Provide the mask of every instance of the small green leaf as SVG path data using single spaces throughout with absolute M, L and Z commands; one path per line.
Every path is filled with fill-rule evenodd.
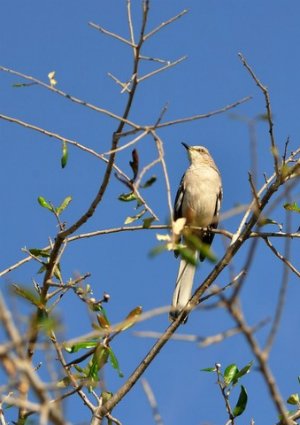
M 238 372 L 238 366 L 237 368 L 236 364 L 232 364 L 228 366 L 227 366 L 224 372 L 224 382 L 226 386 L 229 386 L 234 379 Z
M 98 342 L 94 341 L 83 341 L 85 342 L 80 342 L 75 344 L 70 347 L 68 346 L 64 346 L 65 351 L 66 351 L 69 353 L 73 353 L 77 352 L 82 349 L 89 349 L 97 346 Z
M 47 270 L 48 264 L 44 262 L 42 262 L 42 266 L 40 268 L 37 272 L 37 274 L 41 274 Z
M 88 377 L 93 381 L 97 382 L 98 380 L 98 371 L 102 369 L 102 368 L 107 362 L 109 354 L 109 350 L 108 347 L 98 343 L 92 359 L 91 362 L 90 368 L 88 373 Z
M 144 218 L 143 221 L 143 228 L 147 229 L 148 228 L 149 228 L 155 219 L 154 217 L 146 217 L 148 218 Z
M 266 218 L 265 217 L 261 218 L 258 222 L 258 225 L 262 227 L 263 226 L 267 225 L 268 224 L 273 224 L 278 225 L 278 221 L 277 223 L 276 221 L 269 218 Z
M 300 403 L 299 394 L 297 393 L 293 394 L 291 394 L 287 400 L 287 403 L 293 405 L 298 405 Z
M 36 293 L 24 287 L 22 287 L 16 284 L 13 284 L 13 289 L 16 294 L 30 302 L 34 305 L 38 307 L 40 306 L 40 298 L 36 296 Z
M 122 331 L 126 330 L 134 325 L 137 321 L 139 317 L 142 313 L 142 308 L 143 307 L 139 306 L 130 311 L 130 312 L 126 317 L 122 323 L 118 326 L 118 331 Z
M 101 329 L 106 330 L 108 330 L 110 328 L 110 324 L 105 316 L 103 315 L 98 314 L 97 316 L 97 320 L 99 325 Z
M 105 404 L 113 395 L 113 393 L 112 392 L 104 391 L 101 394 L 101 396 L 103 404 Z
M 126 226 L 126 224 L 130 224 L 136 221 L 142 217 L 146 212 L 146 209 L 144 209 L 134 216 L 131 216 L 127 217 L 124 223 Z
M 108 347 L 109 353 L 109 357 L 112 367 L 117 371 L 120 378 L 124 377 L 124 375 L 121 371 L 120 369 L 118 360 L 115 355 L 111 347 Z
M 267 113 L 264 113 L 257 115 L 256 119 L 262 121 L 268 121 L 269 119 L 269 118 Z
M 214 263 L 218 260 L 217 259 L 215 255 L 212 251 L 210 245 L 207 244 L 202 242 L 196 235 L 190 234 L 184 234 L 185 238 L 189 244 L 190 244 L 205 258 Z
M 204 368 L 199 371 L 208 372 L 216 372 L 216 367 L 207 367 L 209 368 Z
M 16 83 L 11 86 L 14 88 L 28 87 L 36 84 L 38 83 L 33 82 L 31 83 Z
M 63 140 L 62 145 L 62 150 L 61 165 L 62 169 L 63 167 L 64 169 L 67 164 L 68 158 L 68 146 L 65 140 L 64 142 Z
M 122 194 L 117 198 L 121 201 L 126 202 L 130 202 L 136 200 L 137 200 L 137 199 L 136 195 L 132 192 L 126 194 Z
M 284 207 L 286 210 L 295 212 L 300 213 L 300 208 L 296 202 L 292 203 L 293 204 L 288 203 L 284 204 Z
M 159 245 L 151 249 L 149 253 L 149 257 L 152 258 L 159 254 L 160 254 L 165 251 L 167 250 L 167 246 L 165 245 Z
M 145 183 L 140 185 L 141 188 L 147 188 L 151 186 L 156 182 L 157 178 L 156 176 L 153 176 L 149 178 Z
M 253 361 L 251 361 L 236 374 L 234 378 L 233 383 L 235 385 L 241 377 L 247 374 L 250 370 L 253 364 Z
M 63 201 L 59 207 L 57 208 L 56 209 L 56 214 L 59 216 L 68 206 L 72 200 L 72 197 L 71 196 L 67 196 Z
M 61 274 L 60 263 L 56 264 L 58 265 L 55 265 L 53 272 L 55 277 L 61 282 L 62 282 L 62 276 Z
M 44 197 L 40 196 L 38 198 L 38 202 L 42 207 L 47 209 L 51 211 L 52 213 L 53 211 L 53 207 L 46 201 Z
M 248 396 L 246 390 L 244 386 L 241 386 L 241 388 L 238 400 L 236 405 L 234 409 L 233 408 L 233 413 L 234 417 L 240 416 L 244 411 L 245 411 L 248 399 Z
M 197 264 L 197 259 L 194 251 L 186 247 L 178 246 L 176 249 L 176 251 L 180 254 L 182 258 L 190 264 L 194 265 L 195 267 Z
M 40 249 L 32 248 L 30 249 L 29 250 L 29 251 L 33 256 L 38 257 L 48 258 L 50 255 L 49 251 Z

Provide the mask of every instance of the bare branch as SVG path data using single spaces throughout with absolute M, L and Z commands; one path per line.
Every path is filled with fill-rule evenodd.
M 170 183 L 169 180 L 168 173 L 166 165 L 164 158 L 164 154 L 163 143 L 162 141 L 155 131 L 152 130 L 151 132 L 156 143 L 160 161 L 161 162 L 164 175 L 165 179 L 167 194 L 167 200 L 169 211 L 171 222 L 173 219 L 173 209 L 171 195 Z
M 138 84 L 146 79 L 151 77 L 157 74 L 170 68 L 175 66 L 183 61 L 187 58 L 187 56 L 183 56 L 175 61 L 167 63 L 165 66 L 163 66 L 160 68 L 150 72 L 147 74 L 139 78 L 138 79 Z
M 159 25 L 144 36 L 144 41 L 145 41 L 149 38 L 155 34 L 163 28 L 185 15 L 188 11 L 188 9 L 184 9 L 184 10 L 168 20 L 164 22 L 163 22 Z
M 99 31 L 104 34 L 116 39 L 131 47 L 134 47 L 134 44 L 130 41 L 115 33 L 108 30 L 107 30 L 101 26 L 92 22 L 89 22 L 88 25 L 93 28 Z
M 156 424 L 157 425 L 163 425 L 163 422 L 161 416 L 159 412 L 158 405 L 151 387 L 148 381 L 144 378 L 141 381 L 142 386 L 148 400 L 150 406 L 152 410 L 154 420 Z
M 266 104 L 267 117 L 269 125 L 269 130 L 271 145 L 272 153 L 274 161 L 275 172 L 277 177 L 279 176 L 279 167 L 278 150 L 275 141 L 273 130 L 273 116 L 271 108 L 270 99 L 269 93 L 267 88 L 260 81 L 252 69 L 247 62 L 244 56 L 240 52 L 238 55 L 242 62 L 245 67 L 250 74 L 253 79 L 262 92 L 265 98 Z
M 217 110 L 202 114 L 200 114 L 184 118 L 180 118 L 175 120 L 170 121 L 159 124 L 156 128 L 161 128 L 169 126 L 174 125 L 180 124 L 196 120 L 203 119 L 223 113 L 240 105 L 250 100 L 252 96 L 248 96 L 236 102 L 235 102 Z
M 138 130 L 140 129 L 140 127 L 127 119 L 127 118 L 119 116 L 110 111 L 104 109 L 96 106 L 64 92 L 31 76 L 25 74 L 2 66 L 0 66 L 0 71 L 7 72 L 11 74 L 16 75 L 30 81 L 32 81 L 40 86 L 41 86 L 73 102 L 81 105 L 100 113 L 108 116 L 117 120 L 121 123 L 126 124 Z
M 286 257 L 279 253 L 267 237 L 263 237 L 263 239 L 267 245 L 272 251 L 289 269 L 295 273 L 297 277 L 300 277 L 300 273 L 292 264 Z
M 130 37 L 131 41 L 131 45 L 135 50 L 136 46 L 134 34 L 132 19 L 131 6 L 131 0 L 127 0 L 127 12 L 128 22 Z

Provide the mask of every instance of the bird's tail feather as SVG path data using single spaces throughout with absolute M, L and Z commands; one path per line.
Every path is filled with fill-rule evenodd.
M 174 292 L 173 295 L 172 304 L 170 314 L 170 320 L 175 320 L 180 312 L 186 305 L 191 297 L 192 293 L 192 289 L 195 272 L 196 269 L 194 265 L 185 261 L 184 259 L 181 259 Z M 195 253 L 195 257 L 198 255 Z

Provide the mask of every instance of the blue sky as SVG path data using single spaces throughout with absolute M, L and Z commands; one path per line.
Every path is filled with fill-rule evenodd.
M 220 108 L 246 96 L 252 96 L 252 100 L 226 114 L 161 130 L 173 197 L 188 162 L 181 142 L 208 146 L 221 171 L 224 188 L 223 211 L 250 200 L 248 173 L 251 165 L 248 128 L 244 121 L 264 113 L 264 99 L 237 57 L 241 51 L 270 92 L 274 117 L 276 142 L 281 150 L 289 136 L 291 151 L 299 146 L 300 122 L 299 118 L 300 6 L 297 0 L 286 2 L 275 0 L 234 1 L 152 0 L 148 30 L 185 9 L 189 9 L 189 13 L 154 37 L 145 46 L 144 54 L 173 60 L 187 54 L 188 60 L 140 85 L 130 118 L 143 125 L 155 122 L 163 106 L 168 102 L 167 120 L 208 112 Z M 25 3 L 12 0 L 2 5 L 0 18 L 1 38 L 0 50 L 1 64 L 47 82 L 47 74 L 55 69 L 59 89 L 121 115 L 126 99 L 106 73 L 110 72 L 125 81 L 131 73 L 131 52 L 129 48 L 89 27 L 90 20 L 128 38 L 125 0 L 79 2 L 67 0 L 48 3 L 34 0 Z M 74 199 L 63 217 L 69 225 L 84 212 L 96 193 L 104 171 L 104 164 L 75 148 L 70 148 L 68 165 L 63 171 L 60 166 L 61 147 L 60 142 L 0 120 L 2 208 L 0 214 L 1 270 L 23 258 L 22 247 L 41 247 L 47 245 L 49 236 L 54 237 L 57 230 L 55 221 L 47 211 L 40 208 L 36 200 L 41 195 L 57 204 L 68 194 Z M 179 263 L 168 253 L 150 259 L 148 253 L 157 243 L 154 230 L 103 236 L 69 244 L 62 263 L 64 277 L 68 278 L 78 272 L 92 274 L 90 281 L 97 299 L 106 291 L 112 296 L 107 310 L 112 323 L 120 320 L 135 306 L 142 304 L 144 311 L 169 304 Z M 171 341 L 162 351 L 145 374 L 153 389 L 165 424 L 218 424 L 226 422 L 225 409 L 213 376 L 201 373 L 200 369 L 218 362 L 224 365 L 235 362 L 241 367 L 254 358 L 242 337 L 238 336 L 204 350 L 191 343 Z M 23 79 L 0 73 L 0 113 L 18 118 L 80 142 L 102 153 L 109 149 L 112 131 L 116 129 L 116 121 L 67 100 L 36 86 L 16 89 L 11 86 Z M 290 274 L 285 312 L 270 362 L 284 398 L 297 391 L 299 344 L 295 343 L 300 318 L 298 304 L 299 282 Z M 273 315 L 281 280 L 282 268 L 261 241 L 254 269 L 250 272 L 242 294 L 242 303 L 248 323 L 253 325 L 262 319 Z M 113 177 L 108 190 L 94 217 L 80 230 L 84 232 L 121 226 L 128 215 L 135 215 L 131 204 L 120 203 L 117 198 L 125 188 Z M 276 415 L 265 385 L 255 370 L 244 379 L 249 395 L 249 407 L 238 423 L 249 423 L 252 416 L 257 424 L 276 422 Z M 146 353 L 154 341 L 135 337 L 130 331 L 116 339 L 113 345 L 126 379 Z M 151 412 L 139 382 L 114 411 L 123 424 L 154 424 Z M 206 336 L 220 332 L 234 325 L 223 310 L 202 311 L 192 313 L 187 325 L 177 332 Z M 59 314 L 66 320 L 61 338 L 82 334 L 90 329 L 90 319 L 82 303 L 69 294 L 59 308 Z M 156 184 L 143 193 L 164 225 L 169 220 L 163 176 L 158 168 L 152 171 L 158 178 Z M 263 182 L 263 173 L 272 173 L 267 123 L 258 120 L 256 128 L 259 174 L 258 181 Z M 5 277 L 2 286 L 15 282 L 30 285 L 33 278 L 39 280 L 36 264 L 31 263 Z M 88 418 L 80 400 L 66 404 L 71 423 L 83 423 Z M 143 166 L 155 158 L 155 150 L 150 138 L 137 145 Z M 163 316 L 137 326 L 137 329 L 163 331 L 168 325 L 167 317 Z M 123 382 L 108 366 L 105 372 L 108 388 L 114 392 Z M 129 174 L 130 149 L 118 154 L 117 164 Z M 240 271 L 248 249 L 247 245 L 234 259 L 234 271 Z M 205 261 L 197 273 L 196 283 L 200 283 L 213 266 Z M 231 231 L 235 230 L 241 216 L 224 221 L 221 225 Z M 299 241 L 293 240 L 292 261 L 299 266 Z M 132 0 L 135 24 L 140 20 L 140 0 Z M 221 238 L 215 237 L 214 250 L 220 259 L 224 251 Z M 284 221 L 284 212 L 280 204 L 271 217 L 280 222 Z M 217 281 L 221 286 L 231 280 L 226 270 Z M 257 333 L 258 341 L 264 341 L 268 328 Z M 292 230 L 298 229 L 297 217 L 293 217 Z M 295 189 L 292 200 L 299 200 L 299 189 Z M 273 242 L 282 251 L 282 241 Z

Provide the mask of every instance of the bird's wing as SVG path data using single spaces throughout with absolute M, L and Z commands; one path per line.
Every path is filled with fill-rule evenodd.
M 213 232 L 209 231 L 210 228 L 215 229 L 218 227 L 218 221 L 220 208 L 223 194 L 222 189 L 221 187 L 220 190 L 216 198 L 216 201 L 214 215 L 214 219 L 212 223 L 208 228 L 201 236 L 201 241 L 206 244 L 210 246 L 211 245 L 215 235 Z M 200 254 L 200 261 L 204 261 L 205 257 L 203 254 Z
M 183 200 L 185 193 L 184 180 L 185 174 L 184 174 L 181 179 L 177 193 L 175 198 L 174 207 L 174 214 L 173 212 L 174 217 L 174 221 L 178 220 L 177 219 L 182 217 L 182 210 Z

